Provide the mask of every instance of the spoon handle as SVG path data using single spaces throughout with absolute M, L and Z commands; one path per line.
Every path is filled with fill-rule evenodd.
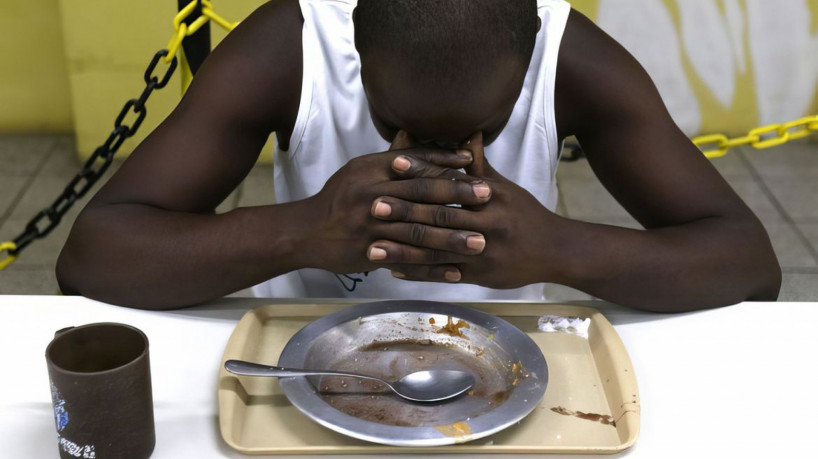
M 386 381 L 373 377 L 359 374 L 328 370 L 312 370 L 288 368 L 266 365 L 238 360 L 229 360 L 225 362 L 225 368 L 228 372 L 239 375 L 252 376 L 269 376 L 282 378 L 287 377 L 322 375 L 327 375 L 344 376 L 371 380 L 383 383 L 389 385 Z

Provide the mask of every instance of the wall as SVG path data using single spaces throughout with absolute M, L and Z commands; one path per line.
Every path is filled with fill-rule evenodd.
M 702 132 L 726 131 L 732 133 L 743 132 L 754 126 L 789 121 L 818 111 L 818 0 L 619 0 L 583 0 L 574 2 L 574 6 L 587 13 L 598 25 L 621 43 L 638 59 L 651 75 L 676 122 L 690 135 Z
M 589 16 L 635 55 L 653 77 L 676 122 L 690 135 L 721 130 L 734 135 L 761 124 L 787 121 L 818 111 L 818 0 L 576 0 L 572 5 Z M 0 43 L 0 131 L 32 130 L 47 131 L 75 130 L 80 154 L 84 156 L 107 137 L 117 113 L 127 99 L 138 96 L 143 86 L 142 72 L 155 51 L 165 46 L 170 36 L 176 2 L 171 0 L 144 0 L 137 2 L 86 0 L 1 0 L 0 15 L 3 24 Z M 166 89 L 154 93 L 148 105 L 148 117 L 139 134 L 122 145 L 126 153 L 168 114 L 179 98 L 178 74 Z M 231 21 L 243 18 L 264 0 L 213 0 L 216 11 Z M 224 35 L 220 28 L 214 27 L 214 44 Z
M 73 128 L 66 63 L 64 55 L 62 34 L 57 5 L 58 0 L 0 0 L 0 132 L 38 131 L 43 132 L 69 132 Z
M 78 153 L 85 159 L 109 135 L 115 118 L 128 99 L 138 97 L 144 87 L 143 74 L 155 52 L 165 47 L 173 31 L 172 20 L 176 13 L 176 0 L 141 0 L 137 2 L 86 0 L 60 0 L 66 52 Z M 120 150 L 120 156 L 128 153 L 167 116 L 180 99 L 180 73 L 178 68 L 167 87 L 153 92 L 147 104 L 148 115 L 136 135 L 125 142 Z M 232 22 L 250 14 L 264 0 L 214 0 L 214 7 L 219 14 Z M 217 26 L 211 26 L 214 47 L 225 36 L 225 32 Z M 272 145 L 267 145 L 265 157 L 269 161 Z M 166 66 L 161 63 L 156 73 L 163 72 Z M 125 119 L 132 120 L 135 116 L 131 114 Z

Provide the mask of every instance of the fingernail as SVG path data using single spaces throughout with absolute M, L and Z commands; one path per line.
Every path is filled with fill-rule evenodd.
M 460 149 L 456 151 L 457 156 L 462 159 L 467 160 L 472 160 L 473 158 L 472 153 L 468 150 L 462 149 Z
M 461 277 L 461 273 L 459 271 L 455 270 L 449 270 L 444 272 L 444 279 L 450 282 L 456 282 L 460 281 Z
M 387 253 L 384 249 L 376 247 L 370 247 L 368 254 L 368 259 L 373 261 L 382 260 L 386 259 Z
M 377 217 L 388 217 L 391 213 L 391 206 L 383 201 L 378 201 L 375 205 L 373 211 L 373 215 Z
M 403 273 L 395 271 L 391 271 L 391 275 L 396 278 L 401 279 L 405 279 L 406 277 L 407 276 Z
M 393 161 L 393 168 L 399 171 L 406 172 L 411 166 L 410 160 L 404 156 L 397 156 Z
M 481 253 L 485 247 L 486 243 L 484 236 L 480 235 L 475 235 L 466 237 L 466 246 L 470 249 L 475 250 Z
M 473 191 L 476 197 L 481 198 L 488 198 L 491 193 L 491 189 L 486 183 L 482 182 L 481 183 L 473 184 Z

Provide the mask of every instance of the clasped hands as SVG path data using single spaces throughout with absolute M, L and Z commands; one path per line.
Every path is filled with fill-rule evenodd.
M 474 134 L 455 151 L 418 146 L 405 131 L 399 131 L 388 152 L 370 154 L 353 159 L 331 177 L 320 192 L 309 200 L 310 213 L 316 218 L 310 220 L 311 260 L 308 265 L 340 273 L 370 271 L 380 268 L 390 269 L 394 277 L 410 280 L 442 282 L 464 282 L 495 288 L 514 288 L 547 280 L 554 250 L 552 236 L 560 219 L 543 206 L 529 193 L 494 170 L 484 156 L 481 132 Z

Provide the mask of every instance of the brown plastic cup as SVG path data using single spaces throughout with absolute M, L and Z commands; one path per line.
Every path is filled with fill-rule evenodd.
M 148 345 L 147 337 L 139 330 L 128 325 L 113 323 L 98 323 L 59 330 L 45 351 L 51 385 L 51 392 L 57 431 L 59 453 L 62 458 L 90 458 L 94 459 L 123 458 L 149 458 L 155 446 L 155 436 Z

